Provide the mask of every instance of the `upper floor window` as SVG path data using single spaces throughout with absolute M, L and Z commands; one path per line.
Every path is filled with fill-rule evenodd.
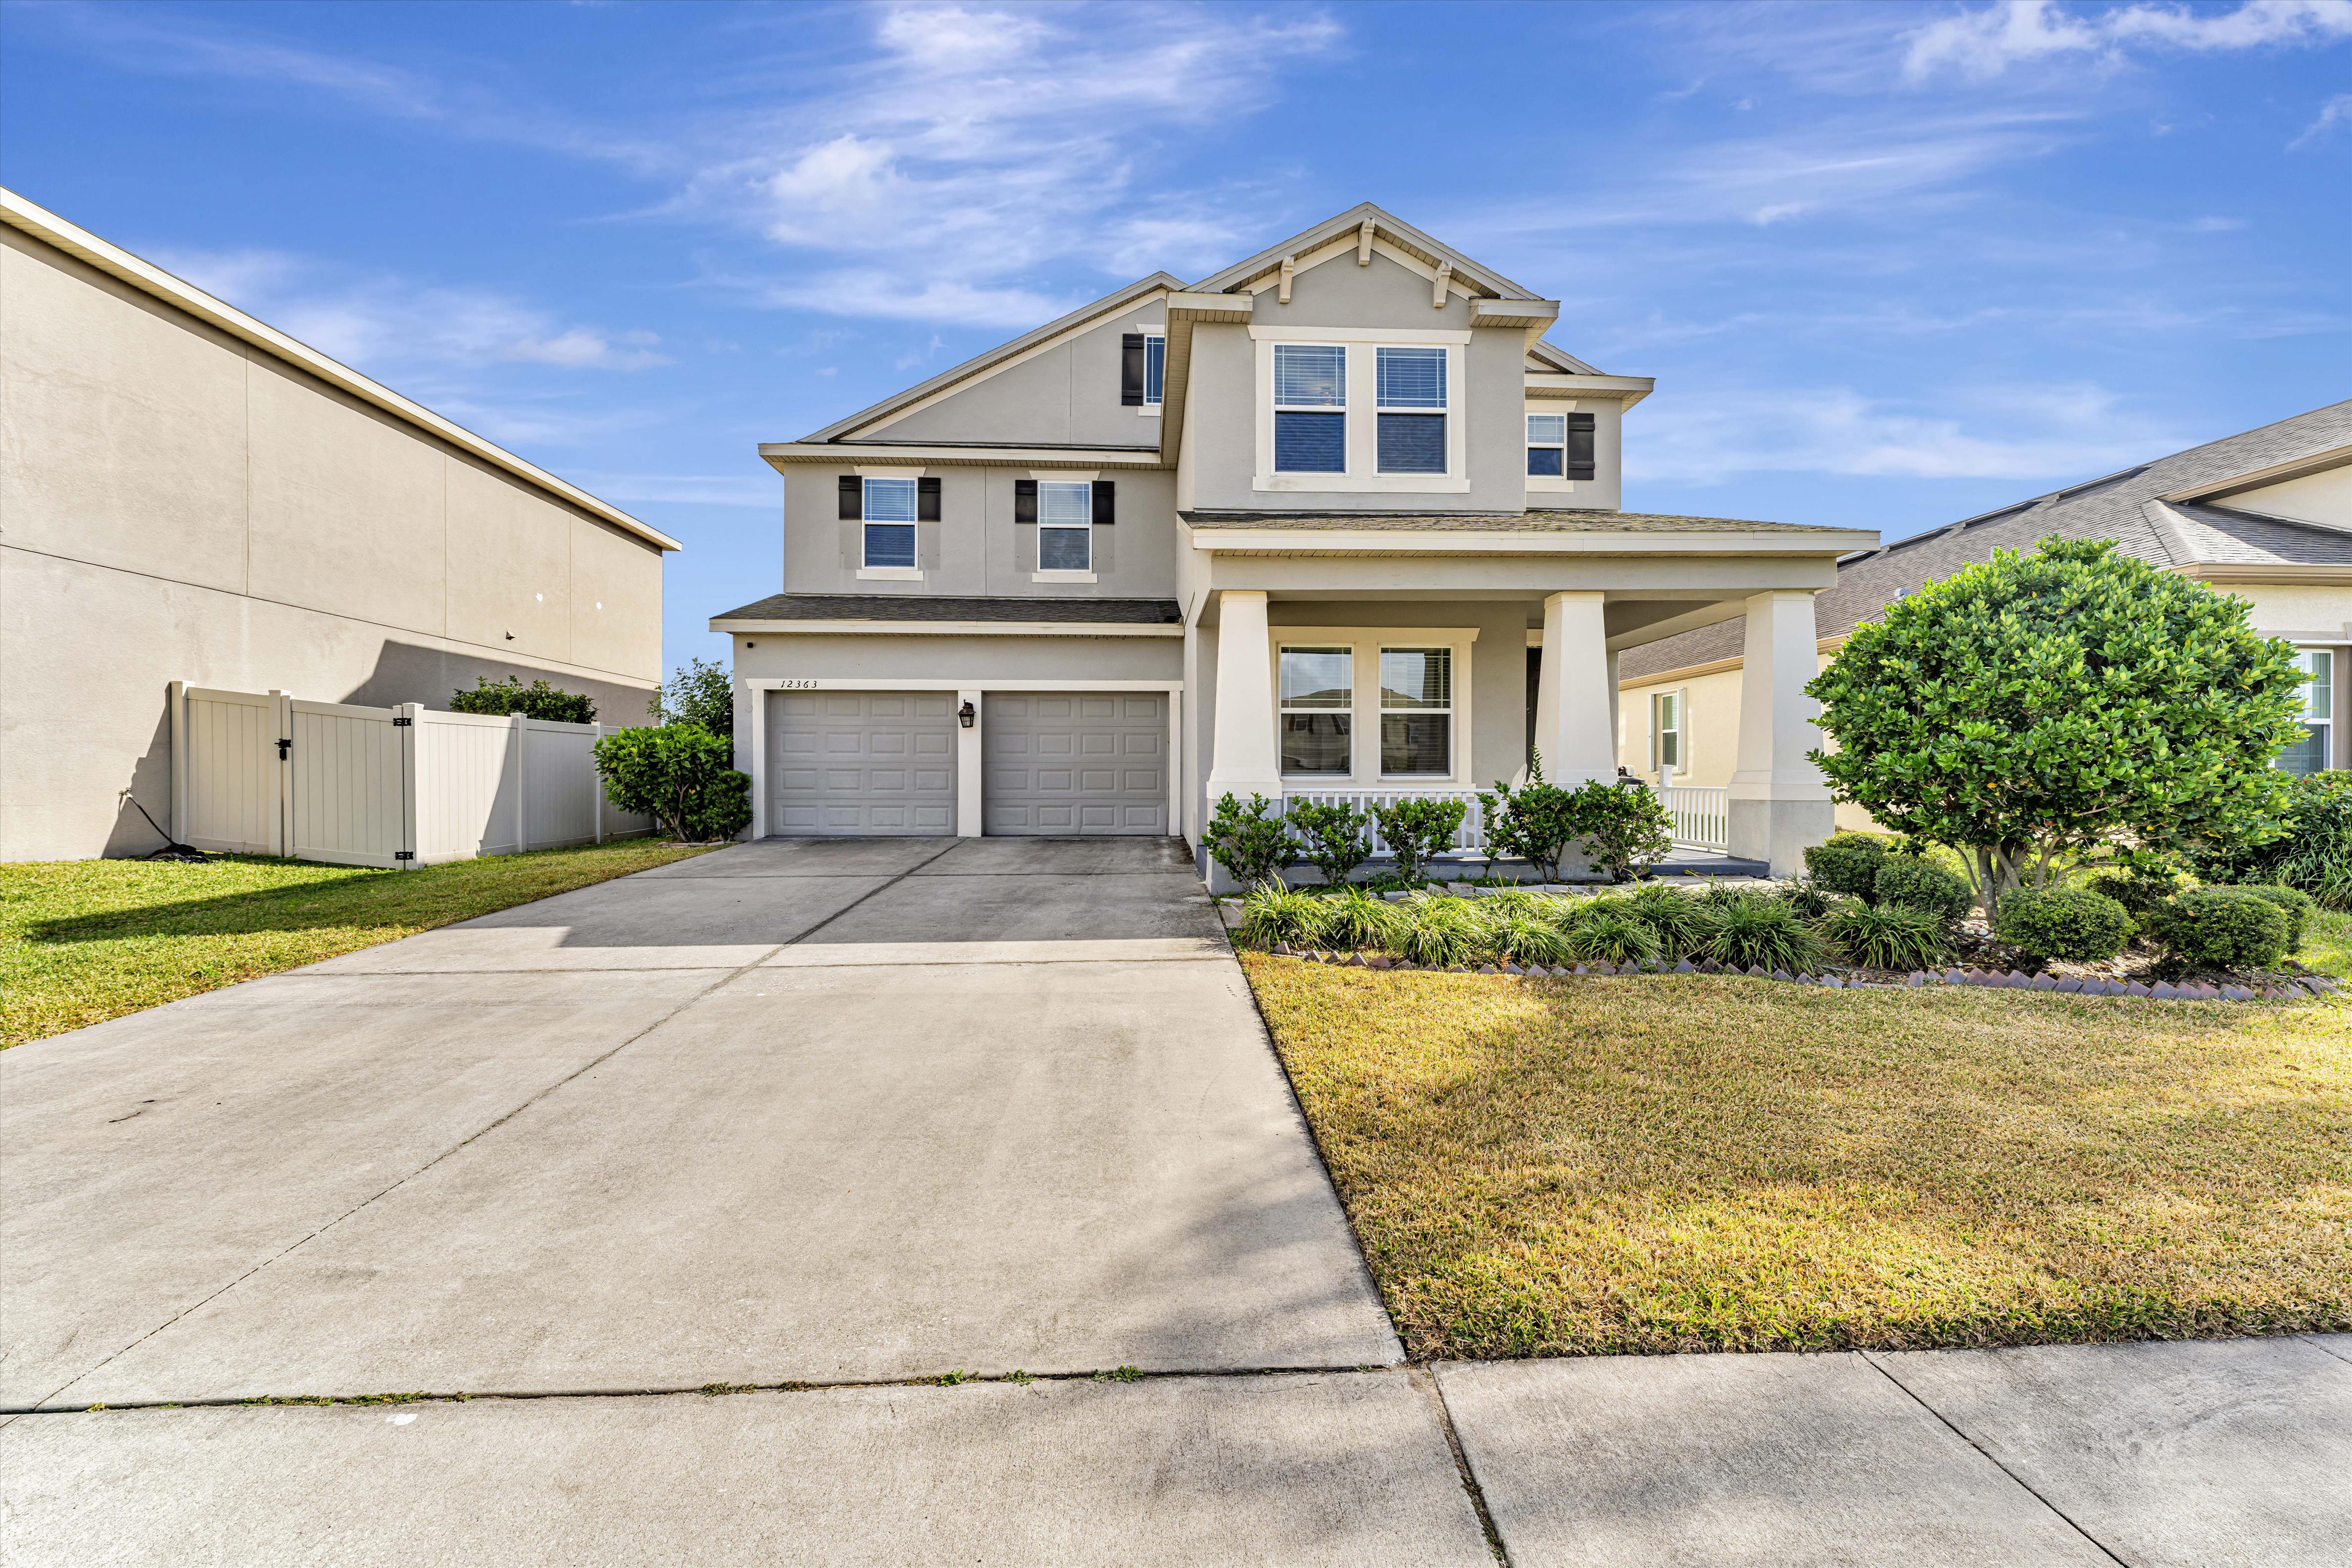
M 2302 650 L 2296 658 L 2306 682 L 2304 691 L 2304 735 L 2280 753 L 2276 763 L 2283 770 L 2301 775 L 2326 771 L 2331 766 L 2332 739 L 2333 655 L 2331 649 L 2315 648 Z
M 916 523 L 919 513 L 919 481 L 914 479 L 862 479 L 863 564 L 869 568 L 912 568 L 917 564 Z
M 1154 409 L 1163 403 L 1165 345 L 1164 333 L 1123 333 L 1122 338 L 1122 405 Z
M 1093 518 L 1092 483 L 1082 481 L 1041 481 L 1038 485 L 1039 571 L 1092 571 L 1091 531 Z
M 1552 477 L 1574 479 L 1594 479 L 1595 424 L 1591 414 L 1531 414 L 1527 416 L 1527 474 L 1531 477 Z
M 1344 473 L 1347 468 L 1346 410 L 1347 399 L 1347 350 L 1339 345 L 1280 343 L 1274 345 L 1274 468 L 1276 472 Z
M 1448 352 L 1443 347 L 1382 347 L 1376 349 L 1377 471 L 1385 474 L 1444 474 L 1447 469 Z

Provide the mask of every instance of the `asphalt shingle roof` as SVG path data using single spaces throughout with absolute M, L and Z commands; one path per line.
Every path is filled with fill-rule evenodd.
M 2352 564 L 2352 533 L 2194 501 L 2149 505 L 2162 495 L 2219 482 L 2352 443 L 2352 402 L 2347 400 L 1937 530 L 1931 530 L 1843 561 L 1837 584 L 1816 598 L 1817 634 L 1822 638 L 1845 634 L 1898 597 L 2003 548 L 2030 550 L 2043 537 L 2116 540 L 2124 552 L 2167 568 L 2194 564 Z M 1736 618 L 1623 652 L 1620 678 L 1629 679 L 1740 656 L 1745 618 Z
M 1181 611 L 1175 600 L 1075 597 L 956 597 L 908 595 L 867 595 L 781 594 L 725 612 L 712 618 L 726 620 L 971 622 L 1041 622 L 1083 624 L 1181 624 Z

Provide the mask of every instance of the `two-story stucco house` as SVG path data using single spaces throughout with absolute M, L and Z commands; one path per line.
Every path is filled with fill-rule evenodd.
M 1218 796 L 1457 795 L 1524 774 L 1532 747 L 1556 782 L 1614 776 L 1619 654 L 1725 619 L 1743 618 L 1749 668 L 1730 807 L 1732 852 L 1786 869 L 1832 823 L 1801 684 L 1813 673 L 1814 595 L 1833 584 L 1838 556 L 1877 542 L 1869 531 L 1621 510 L 1620 432 L 1653 381 L 1605 374 L 1544 340 L 1563 307 L 1366 204 L 1192 284 L 1158 273 L 809 437 L 760 448 L 785 479 L 784 592 L 712 618 L 733 639 L 740 765 L 755 776 L 755 835 L 1179 835 L 1195 845 Z

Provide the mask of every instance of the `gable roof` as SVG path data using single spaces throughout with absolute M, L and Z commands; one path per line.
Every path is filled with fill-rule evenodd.
M 2352 445 L 2352 400 L 2347 400 L 1928 531 L 1841 560 L 1838 584 L 1816 597 L 1816 631 L 1823 638 L 1845 635 L 1897 598 L 2002 549 L 2031 550 L 2042 538 L 2114 539 L 2123 552 L 2166 569 L 2352 567 L 2352 531 L 2220 505 L 2164 498 L 2214 488 L 2263 470 L 2296 466 Z M 1740 656 L 1745 622 L 1736 619 L 1626 651 L 1621 658 L 1621 678 L 1630 679 Z
M 680 542 L 646 523 L 142 258 L 83 229 L 11 190 L 0 189 L 0 222 L 22 232 L 403 422 L 416 431 L 457 447 L 547 494 L 665 551 L 682 549 Z
M 956 384 L 978 378 L 1008 361 L 1062 334 L 1087 326 L 1155 293 L 1181 289 L 1181 279 L 1162 270 L 1140 279 L 948 370 L 926 381 L 801 438 L 806 442 L 837 441 Z
M 846 443 L 862 432 L 941 392 L 980 378 L 1058 337 L 1087 328 L 1158 292 L 1229 293 L 1278 268 L 1283 258 L 1360 232 L 1363 222 L 1372 221 L 1378 237 L 1428 265 L 1452 263 L 1451 278 L 1491 298 L 1534 300 L 1542 298 L 1370 203 L 1360 204 L 1191 286 L 1164 270 L 1139 279 L 901 392 L 803 437 L 798 444 Z M 1528 351 L 1544 371 L 1583 375 L 1601 374 L 1595 367 L 1540 340 Z

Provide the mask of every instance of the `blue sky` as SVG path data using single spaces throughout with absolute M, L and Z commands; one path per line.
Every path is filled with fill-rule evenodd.
M 1195 278 L 1366 198 L 1565 303 L 1552 341 L 1609 372 L 1659 378 L 1626 426 L 1627 506 L 1874 527 L 1893 537 L 2344 397 L 2352 386 L 2352 3 L 2330 0 L 2176 5 L 1192 5 L 471 4 L 0 5 L 0 180 L 660 526 L 687 542 L 667 574 L 667 657 L 724 654 L 706 617 L 776 588 L 781 486 L 754 445 L 799 436 L 1152 269 Z

